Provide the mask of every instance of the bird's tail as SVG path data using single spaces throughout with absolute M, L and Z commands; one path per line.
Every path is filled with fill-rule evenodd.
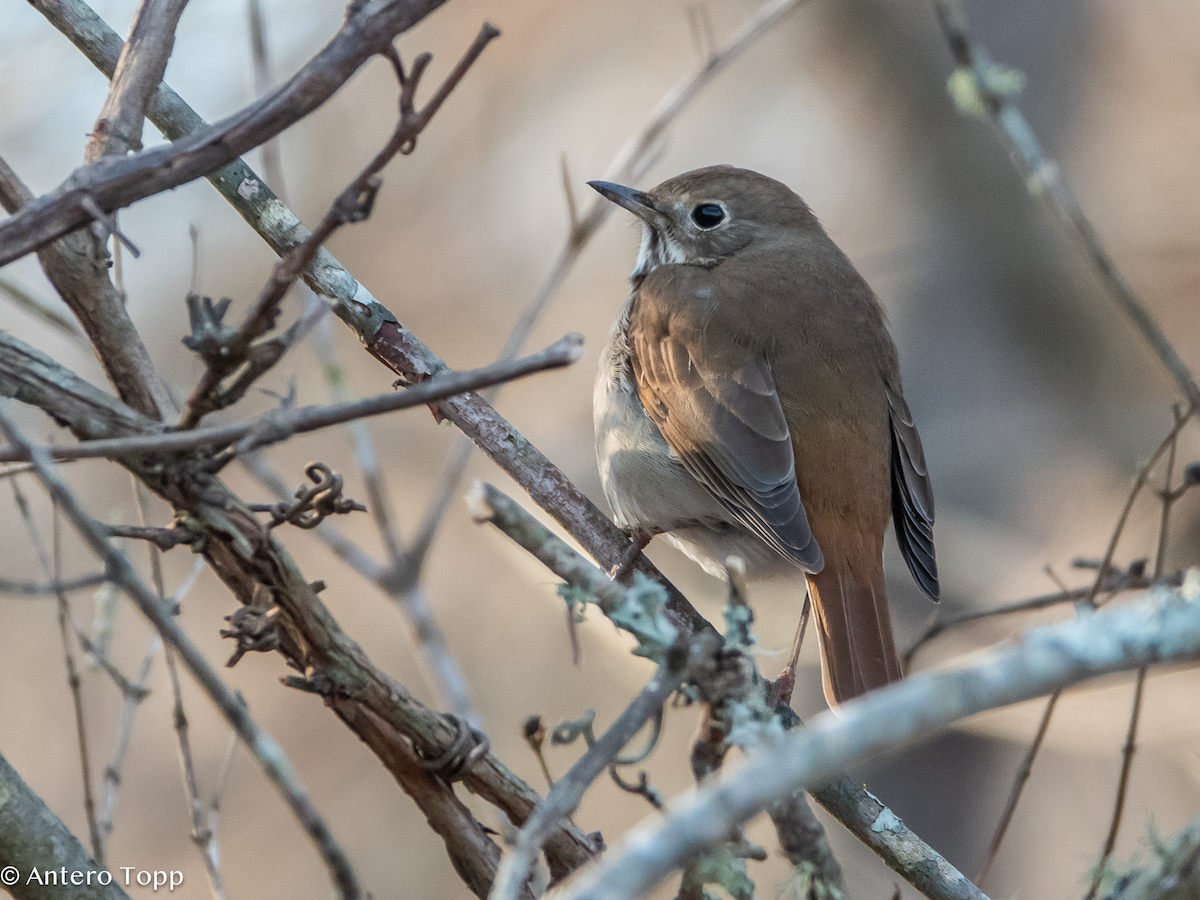
M 821 538 L 826 562 L 821 573 L 808 575 L 808 585 L 819 633 L 825 696 L 831 707 L 902 678 L 894 639 L 884 581 L 881 550 L 867 546 L 847 547 L 825 546 L 828 538 Z

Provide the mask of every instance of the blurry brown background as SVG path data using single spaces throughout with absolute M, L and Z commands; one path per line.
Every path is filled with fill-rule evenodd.
M 699 165 L 729 162 L 779 177 L 804 197 L 885 300 L 936 488 L 944 612 L 1053 591 L 1044 566 L 1076 585 L 1071 558 L 1101 555 L 1134 472 L 1170 427 L 1173 386 L 1045 210 L 1029 196 L 985 124 L 956 114 L 944 91 L 950 60 L 925 0 L 811 1 L 743 56 L 685 111 L 641 187 Z M 391 164 L 372 219 L 338 233 L 330 249 L 408 326 L 455 367 L 490 362 L 563 243 L 566 219 L 559 164 L 565 153 L 580 199 L 667 89 L 698 62 L 684 0 L 452 2 L 398 43 L 404 56 L 433 50 L 432 85 L 488 19 L 503 31 L 408 156 Z M 1028 74 L 1022 106 L 1051 154 L 1060 161 L 1113 254 L 1194 371 L 1200 370 L 1197 277 L 1200 273 L 1200 7 L 1182 0 L 1019 2 L 970 6 L 977 35 L 998 60 Z M 573 669 L 554 577 L 454 505 L 429 560 L 425 587 L 500 757 L 540 790 L 543 779 L 518 734 L 531 712 L 556 722 L 594 707 L 604 728 L 651 671 L 598 615 L 582 628 L 583 666 Z M 362 746 L 315 698 L 281 688 L 279 657 L 252 653 L 227 674 L 261 724 L 281 741 L 375 897 L 468 896 L 418 812 Z M 1080 896 L 1108 825 L 1132 686 L 1123 677 L 1071 693 L 1063 702 L 987 891 L 993 896 Z M 124 265 L 131 312 L 176 393 L 186 395 L 201 369 L 181 344 L 191 266 L 188 225 L 200 229 L 199 289 L 243 308 L 268 274 L 273 257 L 205 181 L 135 205 L 121 221 L 144 255 Z M 980 865 L 1014 771 L 1044 705 L 1041 701 L 976 719 L 934 743 L 881 759 L 860 774 L 885 803 L 969 875 Z M 615 215 L 592 244 L 537 328 L 530 347 L 579 330 L 590 350 L 581 365 L 506 388 L 499 410 L 601 503 L 591 440 L 591 386 L 598 349 L 624 297 L 637 237 L 629 216 Z M 41 194 L 78 166 L 107 85 L 88 63 L 22 0 L 0 0 L 0 154 Z M 0 597 L 0 750 L 78 835 L 86 836 L 72 714 L 52 599 Z M 109 868 L 183 869 L 182 898 L 208 897 L 175 760 L 168 683 L 157 660 L 119 795 Z M 1153 830 L 1169 835 L 1200 809 L 1200 679 L 1193 670 L 1151 677 L 1118 856 L 1127 859 Z M 239 750 L 218 824 L 223 870 L 231 897 L 327 897 L 331 889 L 317 855 L 254 764 Z M 388 136 L 397 90 L 388 64 L 375 60 L 324 108 L 282 137 L 290 205 L 310 225 Z M 241 0 L 198 0 L 184 13 L 167 80 L 210 121 L 252 100 L 245 8 Z M 403 619 L 387 599 L 331 557 L 312 535 L 280 531 L 346 631 L 381 665 L 430 703 L 438 704 Z M 458 433 L 418 410 L 370 422 L 405 536 L 418 523 Z M 287 77 L 336 30 L 342 3 L 265 0 L 277 78 Z M 797 585 L 760 585 L 754 591 L 765 674 L 781 667 L 801 601 Z M 99 460 L 69 467 L 69 476 L 94 514 L 111 521 L 136 522 L 128 476 Z M 208 572 L 184 604 L 183 623 L 215 662 L 231 652 L 216 634 L 235 602 Z M 351 496 L 363 497 L 345 434 L 303 436 L 269 453 L 289 482 L 299 483 L 304 461 L 321 458 L 346 472 Z M 686 753 L 697 715 L 670 710 L 665 742 L 648 765 L 653 783 L 669 796 L 688 788 Z M 829 831 L 854 897 L 890 897 L 896 877 L 832 823 Z M 612 841 L 650 809 L 602 781 L 574 819 Z M 84 687 L 94 772 L 110 759 L 121 701 L 106 679 L 91 673 Z M 102 384 L 92 356 L 0 299 L 2 326 Z M 204 793 L 208 795 L 227 732 L 204 697 L 185 685 Z M 710 618 L 719 616 L 723 588 L 658 541 L 649 553 Z M 40 578 L 38 559 L 10 500 L 2 499 L 0 576 Z M 902 649 L 934 613 L 912 585 L 892 546 L 889 576 Z M 302 347 L 261 385 L 283 393 L 294 378 L 301 404 L 329 399 L 311 350 Z M 1200 563 L 1200 506 L 1192 495 L 1176 506 L 1167 569 Z M 917 659 L 918 668 L 1011 634 L 1031 621 L 1003 619 L 941 639 Z M 337 338 L 355 392 L 381 393 L 392 380 L 339 324 Z M 120 609 L 114 657 L 132 674 L 150 642 L 148 628 L 130 608 Z M 1138 504 L 1117 561 L 1153 554 L 1157 508 L 1151 498 Z M 794 705 L 803 716 L 822 708 L 814 647 L 807 647 Z M 722 39 L 757 7 L 746 0 L 707 4 L 714 31 Z M 24 259 L 3 275 L 57 305 L 35 262 Z M 787 871 L 775 855 L 750 872 L 768 898 Z M 366 515 L 336 523 L 377 555 L 381 549 Z M 133 0 L 108 0 L 96 9 L 124 34 Z M 182 548 L 167 555 L 168 590 L 187 576 L 193 558 Z M 95 571 L 96 563 L 69 538 L 68 571 Z M 269 498 L 235 466 L 227 477 L 250 500 Z M 49 420 L 23 410 L 20 420 L 42 439 L 57 434 Z M 517 490 L 480 455 L 469 474 Z M 28 480 L 43 535 L 51 532 L 45 501 Z M 1200 457 L 1194 426 L 1181 443 L 1181 463 Z M 266 409 L 274 400 L 257 392 L 235 414 Z M 580 751 L 549 752 L 557 776 Z M 77 593 L 76 616 L 91 621 L 90 592 Z M 775 838 L 759 823 L 750 836 L 774 851 Z

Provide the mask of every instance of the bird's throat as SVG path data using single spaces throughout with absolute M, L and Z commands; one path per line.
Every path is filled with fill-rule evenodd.
M 673 264 L 682 264 L 688 261 L 683 248 L 668 233 L 646 224 L 643 228 L 642 241 L 631 279 L 643 278 L 662 265 Z

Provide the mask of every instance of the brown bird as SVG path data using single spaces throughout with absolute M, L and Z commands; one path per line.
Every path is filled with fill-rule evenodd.
M 752 171 L 720 165 L 684 173 L 645 193 L 608 182 L 588 182 L 602 195 L 640 217 L 644 227 L 630 295 L 603 352 L 594 400 L 597 453 L 603 487 L 619 524 L 644 537 L 662 533 L 708 570 L 720 576 L 730 554 L 742 557 L 752 578 L 805 572 L 818 626 L 826 697 L 832 705 L 901 678 L 885 589 L 882 555 L 888 517 L 894 518 L 900 549 L 920 589 L 936 601 L 939 589 L 933 542 L 933 496 L 920 440 L 902 393 L 898 359 L 879 300 L 802 200 L 784 184 Z

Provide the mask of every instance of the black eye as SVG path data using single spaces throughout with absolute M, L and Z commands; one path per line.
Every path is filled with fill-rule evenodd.
M 705 203 L 697 206 L 691 213 L 691 220 L 702 229 L 711 229 L 720 224 L 725 219 L 725 213 L 720 205 L 713 203 Z

